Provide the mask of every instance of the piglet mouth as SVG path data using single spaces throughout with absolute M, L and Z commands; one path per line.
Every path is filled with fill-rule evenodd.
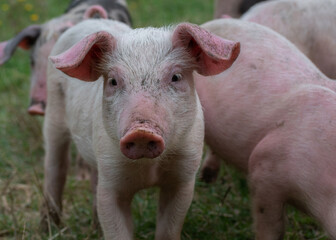
M 120 150 L 126 157 L 134 160 L 144 158 L 148 158 L 152 159 L 157 157 L 161 155 L 165 148 L 165 144 L 163 138 L 160 133 L 156 129 L 149 126 L 148 125 L 144 126 L 139 125 L 131 128 L 127 131 L 120 141 Z

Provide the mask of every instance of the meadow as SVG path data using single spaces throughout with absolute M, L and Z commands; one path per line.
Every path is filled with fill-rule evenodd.
M 93 227 L 91 206 L 92 198 L 89 181 L 76 181 L 74 160 L 71 164 L 64 195 L 62 226 L 58 227 L 52 226 L 51 232 L 45 233 L 39 232 L 39 207 L 43 199 L 42 189 L 43 175 L 43 152 L 42 117 L 32 117 L 27 114 L 27 108 L 29 104 L 30 73 L 29 53 L 19 49 L 9 62 L 0 67 L 0 239 L 102 239 L 102 233 Z M 218 181 L 210 185 L 197 181 L 194 199 L 186 218 L 182 234 L 182 240 L 217 240 L 221 239 L 236 240 L 253 239 L 252 223 L 248 185 L 243 175 L 231 167 L 223 164 Z M 200 24 L 213 18 L 213 0 L 190 0 L 186 1 L 172 0 L 128 0 L 130 12 L 133 19 L 133 27 L 159 26 L 186 21 Z M 30 24 L 38 24 L 63 13 L 69 2 L 68 0 L 0 0 L 0 42 L 9 39 Z M 154 239 L 158 189 L 151 189 L 140 192 L 136 195 L 132 206 L 136 239 Z M 288 216 L 285 239 L 327 239 L 314 220 L 290 207 L 287 212 Z

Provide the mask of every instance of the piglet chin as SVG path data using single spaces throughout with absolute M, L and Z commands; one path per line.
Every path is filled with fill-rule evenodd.
M 142 158 L 155 158 L 161 155 L 165 148 L 165 144 L 163 138 L 154 129 L 146 127 L 136 127 L 138 128 L 133 128 L 127 131 L 125 135 L 121 138 L 120 143 L 120 147 L 121 151 L 126 157 L 134 160 Z

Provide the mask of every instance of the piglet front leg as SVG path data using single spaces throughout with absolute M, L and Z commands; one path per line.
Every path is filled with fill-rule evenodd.
M 181 233 L 183 225 L 184 219 L 186 215 L 192 201 L 195 181 L 193 180 L 187 182 L 183 182 L 172 184 L 168 184 L 161 188 L 160 193 L 160 199 L 158 212 L 157 217 L 157 223 L 155 237 L 156 240 L 179 240 Z
M 133 194 L 128 195 L 118 192 L 114 189 L 109 187 L 105 187 L 101 182 L 98 182 L 97 193 L 97 209 L 100 223 L 104 233 L 104 239 L 109 240 L 116 240 L 120 239 L 127 240 L 133 240 L 133 226 L 131 214 L 131 201 L 133 197 Z

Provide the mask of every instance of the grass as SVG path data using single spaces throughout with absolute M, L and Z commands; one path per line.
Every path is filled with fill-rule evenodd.
M 64 206 L 63 225 L 59 228 L 53 227 L 51 232 L 46 234 L 39 231 L 39 206 L 42 202 L 43 156 L 43 139 L 41 129 L 43 119 L 39 117 L 32 117 L 27 114 L 30 69 L 28 54 L 22 50 L 18 50 L 10 61 L 0 68 L 0 224 L 0 239 L 102 239 L 102 233 L 92 228 L 92 215 L 91 206 L 92 196 L 88 181 L 76 181 L 73 163 L 70 170 L 64 196 Z M 249 194 L 245 177 L 232 168 L 226 166 L 221 170 L 220 179 L 215 184 L 207 185 L 198 181 L 193 202 L 186 218 L 182 234 L 183 240 L 253 239 Z M 158 26 L 186 21 L 201 23 L 211 19 L 213 12 L 212 1 L 196 0 L 185 1 L 173 0 L 168 1 L 148 0 L 129 0 L 128 4 L 133 18 L 134 27 L 153 26 Z M 48 19 L 62 13 L 69 1 L 51 0 L 1 0 L 0 5 L 0 42 L 9 39 L 29 24 L 42 23 Z M 133 204 L 133 212 L 136 239 L 154 239 L 157 189 L 150 189 L 136 194 Z M 326 239 L 323 233 L 313 220 L 289 207 L 286 239 Z

